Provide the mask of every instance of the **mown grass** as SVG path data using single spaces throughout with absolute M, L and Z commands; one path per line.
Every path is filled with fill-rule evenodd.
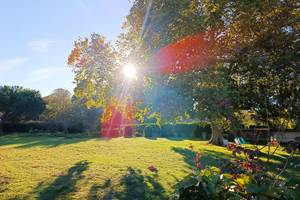
M 191 143 L 204 154 L 202 161 L 204 165 L 217 165 L 221 164 L 220 158 L 224 158 L 232 155 L 225 148 L 209 145 L 204 141 L 160 139 L 153 140 L 144 138 L 118 138 L 109 140 L 95 139 L 53 137 L 41 136 L 36 137 L 28 136 L 13 135 L 0 137 L 0 199 L 106 199 L 168 199 L 174 190 L 176 183 L 192 172 L 193 162 L 193 153 L 188 147 Z M 292 182 L 300 182 L 300 173 L 298 169 L 290 167 L 284 176 L 292 178 Z M 288 155 L 284 152 L 279 150 L 270 162 L 279 163 Z M 159 170 L 156 174 L 147 169 L 149 165 L 153 165 Z M 299 162 L 299 157 L 292 162 Z

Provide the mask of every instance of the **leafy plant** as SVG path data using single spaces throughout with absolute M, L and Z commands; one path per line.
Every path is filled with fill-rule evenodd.
M 283 200 L 292 199 L 297 199 L 297 195 L 294 191 L 297 186 L 290 185 L 287 181 L 281 178 L 280 175 L 285 170 L 288 160 L 288 158 L 283 168 L 278 169 L 279 171 L 277 176 L 274 176 L 261 160 L 263 154 L 261 151 L 243 147 L 232 144 L 228 144 L 228 150 L 232 151 L 233 159 L 226 159 L 222 160 L 223 165 L 220 167 L 210 166 L 202 167 L 201 162 L 201 158 L 202 154 L 196 151 L 194 160 L 196 168 L 194 174 L 189 176 L 178 185 L 175 195 L 175 199 L 185 200 L 186 199 L 245 199 L 243 200 L 252 199 L 279 199 Z M 193 151 L 194 148 L 191 144 L 190 147 Z

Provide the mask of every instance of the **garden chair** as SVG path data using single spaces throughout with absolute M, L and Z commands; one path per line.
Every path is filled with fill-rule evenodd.
M 237 145 L 240 145 L 247 144 L 247 143 L 244 138 L 240 137 L 236 137 L 234 140 Z
M 243 144 L 247 144 L 247 143 L 243 137 L 239 137 L 239 139 L 242 145 Z

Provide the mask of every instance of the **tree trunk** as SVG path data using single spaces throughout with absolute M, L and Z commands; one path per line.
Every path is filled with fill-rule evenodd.
M 223 132 L 221 128 L 216 125 L 212 123 L 211 126 L 212 133 L 211 137 L 209 141 L 209 144 L 219 145 L 223 145 Z

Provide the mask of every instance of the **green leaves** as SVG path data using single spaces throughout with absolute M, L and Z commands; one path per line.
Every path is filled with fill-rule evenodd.
M 15 86 L 0 86 L 0 116 L 4 122 L 7 120 L 11 121 L 28 120 L 37 118 L 45 109 L 45 104 L 39 92 L 35 90 L 25 89 L 21 87 Z
M 117 65 L 116 53 L 114 49 L 110 43 L 106 42 L 105 38 L 98 34 L 92 34 L 90 39 L 78 39 L 75 43 L 74 47 L 69 57 L 68 62 L 72 68 L 75 74 L 75 82 L 76 86 L 74 91 L 77 98 L 85 101 L 88 107 L 100 107 L 106 105 L 111 96 L 113 92 L 113 89 L 119 78 L 117 73 L 118 63 Z

